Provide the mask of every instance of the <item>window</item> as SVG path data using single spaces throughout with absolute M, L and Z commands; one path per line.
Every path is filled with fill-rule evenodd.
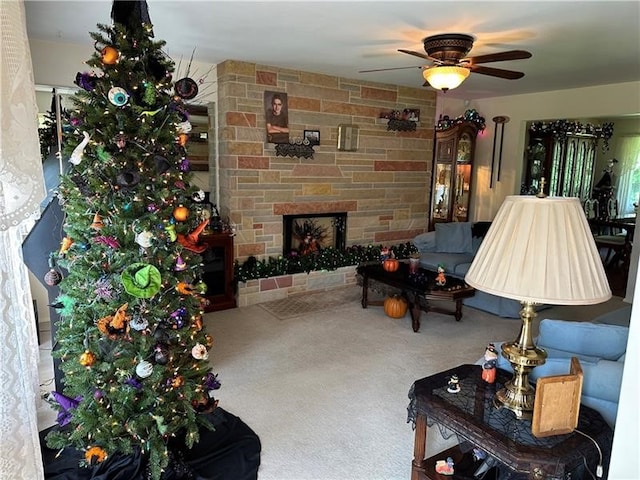
M 619 215 L 624 216 L 633 215 L 640 200 L 640 135 L 634 135 L 632 136 L 626 136 L 621 139 L 620 149 L 619 170 L 619 177 L 617 195 L 619 206 Z

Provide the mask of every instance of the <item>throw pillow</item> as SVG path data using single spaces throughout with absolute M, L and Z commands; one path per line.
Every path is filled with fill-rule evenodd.
M 436 223 L 435 227 L 436 237 L 436 251 L 444 253 L 473 253 L 472 234 L 472 226 L 471 222 L 454 222 L 450 223 Z

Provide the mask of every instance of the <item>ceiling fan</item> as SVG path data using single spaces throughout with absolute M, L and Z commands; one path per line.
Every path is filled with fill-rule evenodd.
M 420 66 L 387 68 L 360 71 L 360 73 L 416 68 L 422 69 L 425 80 L 424 86 L 428 86 L 445 91 L 458 87 L 472 72 L 512 80 L 522 78 L 524 73 L 511 70 L 500 69 L 481 65 L 487 63 L 503 61 L 526 59 L 531 57 L 532 53 L 522 50 L 513 50 L 469 57 L 467 56 L 473 47 L 474 37 L 470 35 L 458 33 L 446 33 L 426 37 L 423 41 L 426 54 L 406 49 L 398 49 L 399 52 L 415 56 L 433 62 L 433 64 Z

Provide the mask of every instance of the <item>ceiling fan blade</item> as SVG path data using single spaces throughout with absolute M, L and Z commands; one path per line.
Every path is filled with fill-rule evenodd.
M 462 63 L 467 63 L 470 65 L 493 62 L 506 61 L 513 60 L 526 59 L 531 57 L 533 55 L 531 53 L 523 50 L 513 50 L 491 54 L 468 57 L 459 61 Z
M 469 67 L 471 71 L 475 73 L 497 77 L 507 79 L 513 80 L 521 78 L 524 76 L 524 73 L 515 71 L 475 65 L 470 65 Z
M 410 66 L 406 67 L 401 67 L 383 68 L 377 69 L 363 70 L 357 72 L 359 73 L 366 73 L 382 71 L 400 70 L 407 69 L 421 69 L 426 68 L 423 66 Z
M 432 58 L 425 54 L 418 52 L 410 50 L 402 49 L 398 49 L 399 52 L 412 55 L 420 58 L 428 60 L 432 60 Z

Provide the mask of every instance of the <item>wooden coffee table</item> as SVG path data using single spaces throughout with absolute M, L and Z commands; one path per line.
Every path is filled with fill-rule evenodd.
M 417 273 L 410 273 L 408 264 L 401 262 L 398 270 L 394 272 L 385 271 L 380 264 L 362 265 L 357 268 L 357 272 L 362 276 L 362 307 L 366 309 L 368 305 L 382 305 L 383 301 L 378 300 L 372 301 L 368 299 L 368 292 L 371 280 L 393 287 L 401 291 L 402 296 L 407 300 L 412 320 L 412 327 L 415 333 L 419 331 L 421 311 L 433 311 L 454 316 L 457 322 L 462 318 L 462 300 L 475 295 L 475 290 L 460 279 L 448 275 L 446 285 L 440 286 L 435 283 L 436 272 L 420 268 Z M 429 303 L 434 300 L 441 300 L 455 302 L 455 309 L 448 309 Z

